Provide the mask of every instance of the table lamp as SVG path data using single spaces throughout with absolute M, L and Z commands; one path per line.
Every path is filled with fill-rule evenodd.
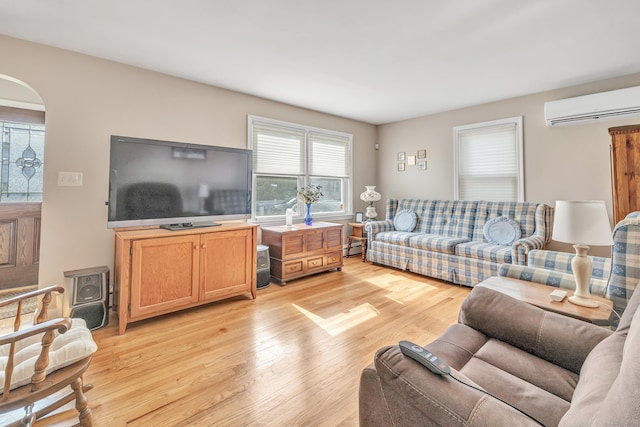
M 376 200 L 377 201 L 381 200 L 381 194 L 375 191 L 376 186 L 365 186 L 366 190 L 360 196 L 360 200 L 367 202 L 367 206 L 365 214 L 366 218 L 367 216 L 367 221 L 373 221 L 377 217 L 377 213 L 373 204 Z
M 556 201 L 552 239 L 561 242 L 573 244 L 576 254 L 571 264 L 576 283 L 576 291 L 568 300 L 574 304 L 587 307 L 597 307 L 599 303 L 592 299 L 589 288 L 592 271 L 592 263 L 587 254 L 590 245 L 595 246 L 613 246 L 612 232 L 604 201 Z

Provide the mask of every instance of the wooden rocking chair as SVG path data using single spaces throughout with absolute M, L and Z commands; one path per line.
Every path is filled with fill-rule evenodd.
M 83 319 L 59 318 L 47 321 L 47 310 L 52 298 L 52 292 L 64 293 L 63 286 L 53 286 L 29 292 L 0 301 L 0 308 L 12 304 L 17 304 L 17 311 L 13 326 L 13 332 L 0 336 L 0 384 L 2 388 L 0 396 L 0 415 L 21 408 L 25 408 L 25 414 L 22 419 L 6 425 L 13 426 L 32 426 L 34 422 L 75 399 L 75 406 L 79 413 L 80 426 L 93 426 L 91 411 L 84 393 L 92 388 L 92 385 L 83 385 L 82 375 L 86 371 L 97 348 Z M 41 307 L 32 326 L 21 329 L 22 308 L 23 300 L 43 295 Z M 45 407 L 34 411 L 36 402 L 51 397 L 52 402 L 47 401 Z M 60 398 L 52 395 L 69 386 L 73 390 Z

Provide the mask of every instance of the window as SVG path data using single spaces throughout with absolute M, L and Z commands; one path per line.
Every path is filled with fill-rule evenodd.
M 292 208 L 295 214 L 303 214 L 303 208 L 297 199 L 297 188 L 310 184 L 322 186 L 323 197 L 312 206 L 312 212 L 320 216 L 327 215 L 350 214 L 352 135 L 309 127 L 249 115 L 248 122 L 248 143 L 253 152 L 253 217 L 259 220 L 284 216 L 287 208 Z
M 0 162 L 0 203 L 13 202 L 41 202 L 43 185 L 44 147 L 44 139 L 45 133 L 43 124 L 33 124 L 3 120 L 3 115 L 0 115 L 0 143 L 2 155 Z
M 522 160 L 522 116 L 500 120 L 454 127 L 454 184 L 455 198 L 462 200 L 524 201 L 524 190 Z

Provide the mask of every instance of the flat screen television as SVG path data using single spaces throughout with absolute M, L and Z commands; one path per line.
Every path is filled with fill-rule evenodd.
M 246 219 L 251 217 L 252 150 L 117 136 L 111 136 L 108 208 L 108 228 L 154 225 L 160 225 L 168 229 L 214 225 L 214 220 Z

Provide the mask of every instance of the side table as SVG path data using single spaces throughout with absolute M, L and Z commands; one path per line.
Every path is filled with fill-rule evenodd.
M 353 228 L 353 234 L 347 237 L 348 242 L 346 254 L 346 257 L 349 257 L 353 241 L 357 241 L 361 243 L 361 250 L 362 262 L 366 261 L 366 257 L 367 239 L 366 232 L 363 227 L 364 227 L 364 223 L 349 223 L 347 224 Z
M 561 289 L 567 292 L 567 296 L 562 302 L 552 301 L 549 296 L 550 292 L 559 288 L 543 285 L 538 283 L 505 277 L 495 276 L 487 279 L 477 285 L 486 287 L 500 292 L 522 301 L 546 310 L 554 312 L 598 325 L 603 326 L 609 326 L 611 322 L 612 311 L 614 305 L 612 301 L 605 298 L 595 296 L 591 297 L 600 304 L 598 307 L 593 308 L 576 305 L 569 302 L 568 297 L 573 295 L 573 291 L 566 289 Z

